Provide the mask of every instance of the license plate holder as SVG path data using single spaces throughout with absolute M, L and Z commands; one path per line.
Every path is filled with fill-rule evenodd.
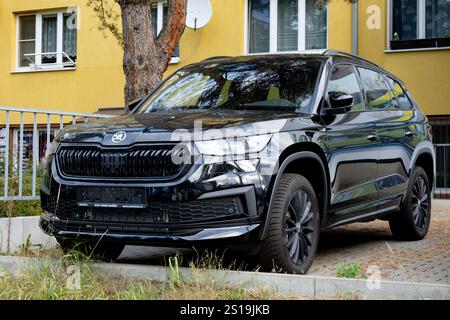
M 77 188 L 77 202 L 78 206 L 85 207 L 112 208 L 131 208 L 138 209 L 147 207 L 147 200 L 146 193 L 144 188 L 118 187 L 83 187 L 81 188 Z

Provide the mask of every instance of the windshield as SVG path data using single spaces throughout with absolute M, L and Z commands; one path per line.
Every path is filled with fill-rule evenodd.
M 241 110 L 264 109 L 278 111 L 293 111 L 299 109 L 303 111 L 307 110 L 312 97 L 321 62 L 317 60 L 303 60 L 298 59 L 272 59 L 268 62 L 258 60 L 258 62 L 212 63 L 188 67 L 178 71 L 162 84 L 141 106 L 137 112 L 143 113 L 178 110 L 226 109 Z

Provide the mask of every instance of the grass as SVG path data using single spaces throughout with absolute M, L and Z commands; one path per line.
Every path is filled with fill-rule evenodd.
M 336 268 L 336 275 L 337 277 L 346 278 L 365 278 L 365 274 L 362 272 L 361 267 L 359 263 L 351 263 L 349 264 L 338 264 Z
M 144 281 L 114 276 L 106 276 L 95 271 L 92 262 L 96 262 L 92 255 L 75 250 L 65 254 L 59 249 L 48 251 L 43 251 L 39 249 L 29 249 L 20 255 L 40 258 L 40 264 L 21 270 L 20 274 L 14 274 L 0 270 L 0 299 L 55 300 L 91 300 L 95 299 L 106 300 L 170 300 L 174 299 L 183 300 L 262 300 L 285 299 L 306 299 L 295 295 L 279 295 L 274 288 L 269 288 L 253 283 L 244 282 L 232 287 L 211 272 L 215 270 L 242 270 L 244 265 L 232 260 L 222 251 L 205 251 L 197 252 L 193 256 L 177 254 L 164 260 L 166 268 L 167 281 L 161 282 L 148 280 Z M 352 296 L 337 296 L 320 299 L 352 299 Z M 181 266 L 190 268 L 190 273 L 181 272 Z
M 174 299 L 211 300 L 273 299 L 282 297 L 276 295 L 273 290 L 255 286 L 249 288 L 242 285 L 234 288 L 221 285 L 217 281 L 211 280 L 203 276 L 203 271 L 191 264 L 192 277 L 185 278 L 180 274 L 179 265 L 180 256 L 171 257 L 168 269 L 168 281 L 166 282 L 132 280 L 121 277 L 111 277 L 103 276 L 94 271 L 91 264 L 92 260 L 87 258 L 75 259 L 80 254 L 71 254 L 60 257 L 58 264 L 50 263 L 48 259 L 43 259 L 44 263 L 37 266 L 30 267 L 17 275 L 7 272 L 0 272 L 0 299 L 16 299 L 33 300 L 37 299 L 52 300 L 114 300 L 118 299 L 135 300 L 170 300 Z
M 123 278 L 105 277 L 98 274 L 90 268 L 88 264 L 77 265 L 80 271 L 80 279 L 79 286 L 68 286 L 71 275 L 64 266 L 46 266 L 24 272 L 17 276 L 5 272 L 0 279 L 0 299 L 19 299 L 32 300 L 36 299 L 55 300 L 86 300 L 101 299 L 114 300 L 119 299 L 136 300 L 151 299 L 149 300 L 182 299 L 267 299 L 274 298 L 270 291 L 262 289 L 228 288 L 220 288 L 213 282 L 206 282 L 186 281 L 179 283 L 168 282 L 164 283 L 153 281 L 134 281 Z

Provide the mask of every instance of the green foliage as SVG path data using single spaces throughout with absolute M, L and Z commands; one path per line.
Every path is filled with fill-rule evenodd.
M 18 201 L 0 201 L 0 218 L 5 217 L 36 216 L 42 213 L 39 200 L 22 200 Z M 23 195 L 32 195 L 32 168 L 24 170 L 22 183 L 23 187 Z M 17 174 L 14 174 L 9 176 L 8 187 L 8 196 L 17 196 L 19 189 L 19 178 Z M 36 195 L 39 195 L 39 185 L 44 172 L 43 166 L 37 166 L 36 171 Z M 0 194 L 4 195 L 4 176 L 3 172 L 0 172 Z M 9 172 L 11 173 L 15 173 L 11 165 Z
M 336 272 L 337 277 L 346 278 L 364 278 L 364 275 L 362 271 L 361 272 L 361 267 L 359 263 L 352 263 L 350 264 L 338 264 L 337 267 L 337 274 Z
M 123 47 L 123 36 L 122 32 L 119 28 L 118 23 L 120 16 L 116 1 L 110 0 L 88 0 L 87 4 L 94 12 L 94 13 L 98 18 L 100 22 L 98 26 L 98 30 L 102 32 L 105 37 L 107 36 L 106 31 L 109 31 L 117 40 L 120 46 Z
M 21 255 L 26 255 L 30 252 L 31 244 L 32 246 L 31 239 L 31 234 L 27 236 L 26 242 L 20 245 L 19 246 L 20 252 L 21 250 Z
M 168 259 L 169 264 L 168 277 L 169 283 L 173 288 L 177 288 L 181 287 L 183 283 L 181 275 L 179 271 L 179 259 L 181 259 L 181 255 L 177 255 L 173 257 L 169 257 L 169 261 Z
M 317 7 L 321 10 L 325 7 L 326 3 L 329 2 L 334 1 L 332 0 L 316 0 L 315 2 Z M 342 0 L 344 1 L 351 4 L 356 2 L 359 0 Z
M 41 244 L 33 244 L 31 241 L 31 234 L 29 234 L 26 240 L 26 242 L 20 245 L 19 246 L 20 251 L 20 255 L 29 255 L 36 252 L 41 252 L 43 248 L 43 245 Z

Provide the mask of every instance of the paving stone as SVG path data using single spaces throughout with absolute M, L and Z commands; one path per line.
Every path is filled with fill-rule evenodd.
M 367 223 L 358 223 L 336 228 L 322 233 L 319 245 L 319 250 L 309 275 L 330 276 L 336 276 L 337 265 L 341 263 L 359 263 L 364 273 L 369 266 L 379 266 L 382 280 L 409 281 L 427 283 L 449 284 L 450 256 L 450 241 L 449 237 L 450 225 L 450 201 L 435 201 L 432 206 L 432 219 L 427 237 L 420 241 L 398 241 L 394 239 L 390 231 L 388 221 L 375 221 Z M 149 264 L 160 263 L 158 257 L 175 253 L 177 249 L 133 247 L 129 246 L 122 255 L 120 261 L 125 262 L 145 263 Z
M 309 273 L 310 275 L 336 276 L 336 270 L 335 255 L 341 255 L 344 263 L 359 263 L 363 270 L 369 265 L 376 265 L 380 267 L 382 279 L 389 280 L 423 282 L 449 284 L 450 254 L 450 240 L 448 236 L 450 228 L 450 201 L 445 202 L 441 201 L 438 205 L 433 205 L 432 219 L 428 235 L 423 240 L 410 242 L 406 241 L 398 241 L 393 238 L 390 232 L 388 223 L 384 221 L 376 221 L 368 223 L 361 223 L 349 225 L 325 232 L 321 236 L 321 241 L 316 259 Z

